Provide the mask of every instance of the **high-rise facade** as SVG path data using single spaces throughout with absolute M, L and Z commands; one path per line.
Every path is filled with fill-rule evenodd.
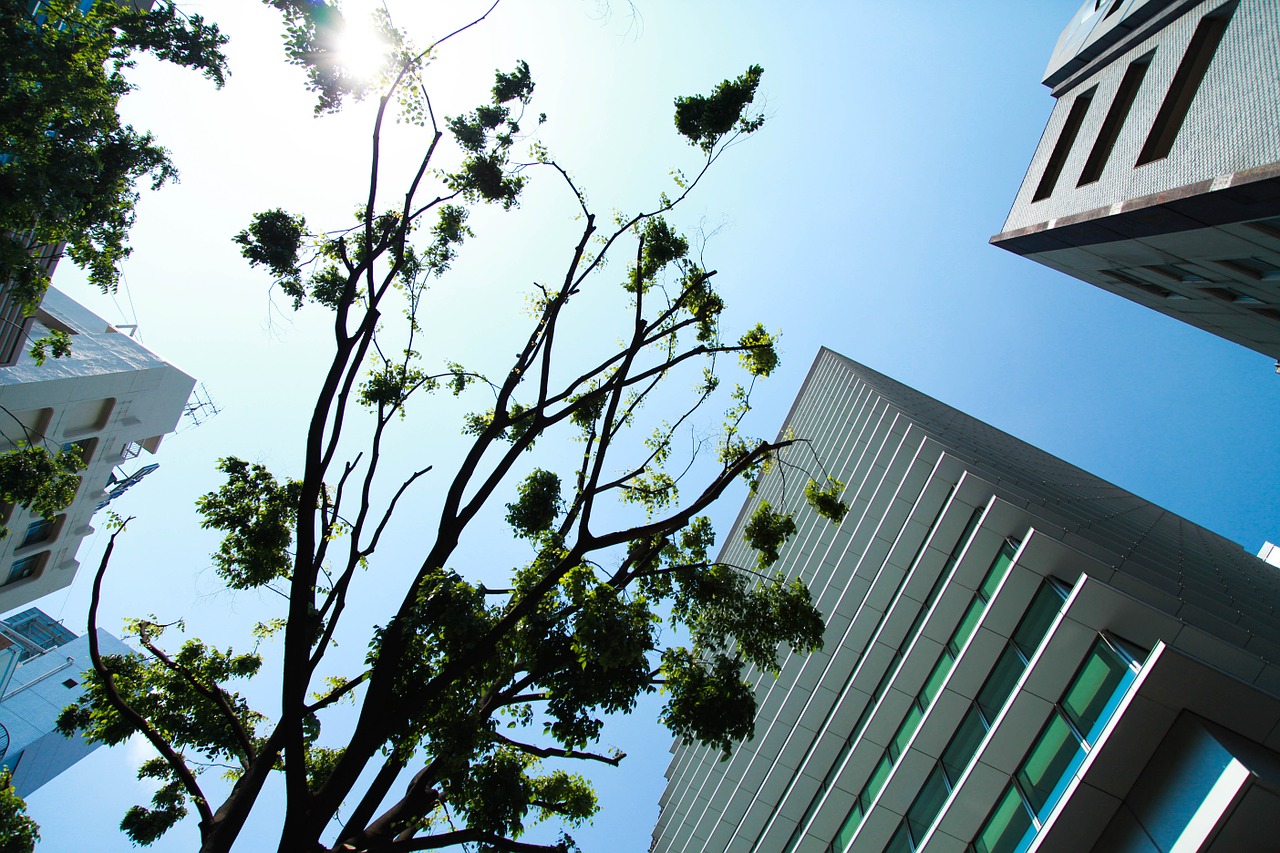
M 83 694 L 82 673 L 91 668 L 88 635 L 79 637 L 34 607 L 0 622 L 0 765 L 12 772 L 12 783 L 18 795 L 24 798 L 100 746 L 79 736 L 65 737 L 56 730 L 56 721 L 62 710 Z M 99 652 L 104 655 L 127 655 L 133 651 L 111 634 L 98 630 Z
M 1280 360 L 1280 49 L 1280 5 L 1273 0 L 1088 0 L 1062 33 L 1043 79 L 1057 101 L 1005 224 L 991 243 Z
M 806 581 L 827 621 L 824 649 L 811 655 L 782 654 L 779 674 L 748 672 L 759 708 L 753 737 L 724 761 L 715 749 L 677 740 L 651 849 L 660 852 L 817 853 L 936 851 L 1240 851 L 1274 849 L 1280 827 L 1280 573 L 1240 546 L 825 348 L 812 368 L 783 428 L 806 439 L 829 472 L 843 482 L 850 512 L 837 528 L 818 519 L 781 468 L 765 476 L 728 535 L 721 560 L 751 565 L 741 528 L 760 499 L 795 511 L 798 529 L 777 566 Z
M 140 454 L 156 452 L 164 436 L 176 428 L 195 383 L 193 379 L 54 288 L 50 288 L 34 319 L 37 336 L 54 329 L 66 332 L 72 339 L 71 355 L 37 364 L 24 352 L 12 366 L 0 366 L 0 453 L 24 445 L 42 445 L 50 451 L 75 447 L 85 465 L 74 501 L 51 520 L 20 507 L 0 505 L 0 520 L 11 532 L 0 543 L 0 613 L 14 609 L 71 583 L 78 567 L 76 555 L 81 540 L 93 532 L 91 517 L 108 499 L 153 469 Z

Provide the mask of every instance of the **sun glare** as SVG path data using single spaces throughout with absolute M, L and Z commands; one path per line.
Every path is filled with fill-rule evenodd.
M 342 65 L 352 77 L 365 82 L 372 81 L 385 67 L 389 45 L 377 28 L 373 14 L 378 3 L 366 2 L 346 2 L 342 7 L 344 27 L 338 39 L 338 51 Z

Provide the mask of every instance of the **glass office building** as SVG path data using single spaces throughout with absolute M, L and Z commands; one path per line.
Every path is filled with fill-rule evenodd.
M 754 737 L 723 761 L 717 749 L 676 741 L 651 850 L 664 852 L 847 853 L 1090 851 L 1273 850 L 1280 823 L 1280 642 L 1280 573 L 1238 545 L 825 348 L 820 353 L 783 427 L 804 438 L 845 489 L 850 512 L 836 528 L 803 507 L 802 485 L 776 470 L 765 477 L 728 536 L 721 560 L 750 565 L 741 529 L 759 499 L 795 511 L 798 530 L 777 565 L 807 582 L 828 622 L 824 649 L 808 656 L 783 652 L 780 674 L 749 672 L 758 706 Z

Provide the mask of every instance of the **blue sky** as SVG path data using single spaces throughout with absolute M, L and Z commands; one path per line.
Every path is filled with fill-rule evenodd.
M 444 49 L 438 60 L 439 112 L 455 115 L 484 95 L 492 69 L 526 58 L 539 85 L 533 109 L 550 115 L 543 137 L 603 210 L 639 208 L 668 186 L 667 171 L 696 163 L 671 128 L 671 101 L 761 63 L 769 123 L 758 135 L 730 152 L 677 218 L 682 228 L 714 232 L 705 251 L 738 326 L 760 321 L 783 330 L 783 367 L 757 394 L 756 431 L 773 434 L 820 345 L 827 345 L 1257 551 L 1264 539 L 1280 537 L 1280 435 L 1275 427 L 1280 382 L 1271 360 L 986 244 L 1003 222 L 1053 104 L 1039 77 L 1076 0 L 785 4 L 643 0 L 634 19 L 620 2 L 605 16 L 592 0 L 531 4 L 505 0 L 489 21 Z M 205 383 L 223 413 L 164 441 L 159 470 L 112 508 L 139 517 L 117 551 L 104 610 L 109 629 L 127 615 L 186 616 L 193 633 L 226 644 L 275 605 L 265 597 L 222 593 L 208 567 L 214 539 L 196 527 L 191 501 L 215 486 L 214 459 L 234 452 L 285 473 L 298 471 L 299 436 L 324 334 L 323 316 L 285 314 L 271 307 L 263 276 L 246 268 L 230 239 L 254 211 L 279 206 L 304 212 L 315 227 L 346 224 L 364 182 L 369 106 L 316 120 L 297 73 L 280 60 L 278 22 L 258 3 L 183 4 L 221 22 L 230 36 L 232 79 L 220 93 L 193 75 L 140 63 L 126 116 L 172 149 L 183 183 L 143 197 L 124 289 L 114 300 L 88 291 L 72 267 L 59 271 L 57 284 L 113 322 L 139 324 L 142 341 Z M 512 216 L 477 216 L 479 239 L 461 255 L 456 280 L 440 288 L 429 353 L 483 359 L 512 352 L 520 298 L 531 282 L 551 277 L 574 226 L 562 198 L 544 179 Z M 115 827 L 126 807 L 147 797 L 131 774 L 142 751 L 128 748 L 99 751 L 30 798 L 31 812 L 44 827 L 45 849 L 131 850 Z M 634 719 L 612 724 L 605 737 L 631 755 L 620 770 L 597 774 L 604 810 L 591 828 L 574 833 L 586 850 L 646 850 L 671 738 L 651 722 L 658 704 L 649 702 Z M 447 465 L 453 426 L 409 420 L 400 452 L 439 446 L 437 465 Z M 81 631 L 91 578 L 84 570 L 73 587 L 39 604 Z M 513 549 L 496 514 L 466 555 L 478 560 Z M 275 849 L 267 819 L 241 838 L 245 851 Z M 180 827 L 155 850 L 192 850 L 193 825 Z M 387 558 L 413 560 L 412 528 L 391 543 Z M 727 497 L 715 512 L 721 530 L 728 528 L 743 494 Z M 95 565 L 106 540 L 101 533 L 81 547 L 81 564 Z M 413 25 L 424 41 L 455 23 L 426 20 Z M 468 3 L 450 4 L 460 22 Z

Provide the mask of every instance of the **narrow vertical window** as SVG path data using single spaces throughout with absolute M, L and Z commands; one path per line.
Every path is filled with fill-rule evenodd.
M 1066 159 L 1072 148 L 1096 90 L 1096 86 L 1077 96 L 1071 107 L 1059 137 L 1053 149 L 1041 179 L 1033 196 L 1033 202 L 1043 200 L 1051 195 L 1063 168 Z
M 1168 156 L 1192 103 L 1238 4 L 1238 0 L 1231 0 L 1203 18 L 1194 33 L 1187 50 L 1175 73 L 1172 82 L 1135 166 L 1140 166 Z
M 1134 102 L 1138 91 L 1149 67 L 1154 51 L 1130 63 L 1120 83 L 1114 100 L 1102 124 L 1100 131 L 1083 169 L 1077 187 L 1095 182 L 1100 178 Z

